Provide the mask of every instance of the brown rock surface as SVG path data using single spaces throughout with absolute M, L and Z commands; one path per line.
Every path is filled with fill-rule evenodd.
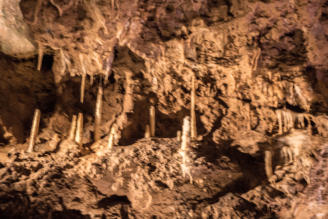
M 10 1 L 2 0 L 0 2 L 0 51 L 5 54 L 15 57 L 20 58 L 29 58 L 36 54 L 36 50 L 35 43 L 32 38 L 30 30 L 28 26 L 24 21 L 22 13 L 19 4 L 20 0 L 14 0 Z
M 9 12 L 8 20 L 21 11 L 24 17 L 11 19 L 13 25 L 5 24 L 18 33 L 1 31 L 4 19 L 0 17 L 0 171 L 0 216 L 6 217 L 33 216 L 37 217 L 138 218 L 279 218 L 327 217 L 327 163 L 326 154 L 328 131 L 328 80 L 327 1 L 321 0 L 258 1 L 218 0 L 180 0 L 176 1 L 104 0 L 29 0 L 13 1 L 14 8 L 0 1 L 0 13 Z M 185 167 L 176 135 L 182 128 L 183 118 L 191 114 L 191 75 L 195 76 L 196 95 L 197 139 L 189 148 Z M 16 39 L 24 35 L 26 39 L 17 41 L 28 47 L 26 28 L 20 29 L 20 25 L 27 25 L 31 32 L 31 38 L 39 47 L 39 58 L 43 55 L 42 61 L 28 52 L 6 52 L 4 44 L 20 46 L 7 38 Z M 35 108 L 41 109 L 42 116 L 34 154 L 24 154 Z M 82 146 L 68 139 L 71 118 L 79 113 L 83 113 Z M 94 142 L 94 114 L 98 86 L 103 86 L 102 120 L 99 131 L 100 141 Z M 149 106 L 155 106 L 156 123 L 155 138 L 144 138 L 146 127 L 149 123 Z M 265 174 L 264 151 L 273 154 L 273 177 L 268 180 Z M 110 152 L 106 147 L 111 128 L 115 135 L 115 145 Z M 80 100 L 80 86 L 83 74 L 87 78 L 83 104 Z M 37 71 L 38 63 L 43 67 Z

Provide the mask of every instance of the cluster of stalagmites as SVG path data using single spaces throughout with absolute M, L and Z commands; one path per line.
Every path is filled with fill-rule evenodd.
M 71 124 L 68 136 L 68 139 L 74 141 L 79 145 L 82 146 L 83 124 L 83 113 L 79 112 L 78 114 L 72 116 Z M 102 120 L 102 105 L 103 93 L 102 82 L 100 82 L 98 88 L 95 110 L 94 133 L 94 138 L 95 142 L 101 139 L 100 127 Z M 38 109 L 36 109 L 34 115 L 30 134 L 29 145 L 27 152 L 33 152 L 33 149 L 38 132 L 41 115 L 41 111 Z M 197 136 L 196 126 L 195 105 L 195 78 L 196 77 L 192 76 L 191 106 L 191 127 L 188 132 L 189 135 L 191 129 L 191 138 L 195 140 Z M 146 125 L 145 132 L 145 138 L 155 137 L 156 118 L 155 111 L 155 107 L 153 103 L 149 109 L 150 123 Z M 112 148 L 113 144 L 118 141 L 117 136 L 117 132 L 115 124 L 111 126 L 108 142 L 108 148 Z M 80 103 L 84 104 L 84 98 L 86 79 L 86 75 L 84 70 L 81 78 L 80 95 Z M 177 137 L 181 142 L 181 138 L 187 137 L 185 135 L 181 136 L 181 131 L 177 131 Z M 38 62 L 38 71 L 41 67 L 42 58 L 42 54 Z M 188 119 L 189 121 L 189 117 L 186 117 L 184 121 Z
M 184 118 L 182 130 L 177 132 L 177 138 L 180 143 L 181 141 L 181 148 L 180 153 L 182 158 L 182 162 L 181 166 L 184 177 L 189 176 L 192 182 L 192 178 L 188 167 L 189 159 L 187 155 L 189 145 L 191 140 L 196 140 L 197 138 L 196 116 L 195 111 L 195 101 L 196 97 L 195 92 L 195 77 L 194 74 L 191 78 L 192 87 L 191 92 L 191 115 Z M 69 144 L 75 142 L 81 151 L 83 148 L 83 144 L 82 140 L 84 123 L 83 125 L 83 112 L 78 112 L 77 114 L 73 115 L 67 139 Z M 102 80 L 99 84 L 96 100 L 94 124 L 94 136 L 95 146 L 101 139 L 100 128 L 102 120 L 102 107 L 103 91 Z M 39 125 L 41 117 L 41 111 L 36 108 L 34 115 L 28 144 L 27 153 L 31 153 L 34 151 L 34 147 L 39 130 Z M 149 110 L 149 124 L 146 125 L 145 130 L 145 138 L 151 138 L 156 136 L 156 111 L 154 101 L 150 100 L 152 104 Z M 108 138 L 107 146 L 100 151 L 96 152 L 97 155 L 103 155 L 106 151 L 110 151 L 114 145 L 118 143 L 118 129 L 116 124 L 112 124 Z M 84 104 L 84 97 L 86 74 L 83 74 L 81 79 L 80 96 L 80 102 Z M 70 145 L 64 144 L 62 147 Z M 61 151 L 65 148 L 60 149 Z
M 181 166 L 183 177 L 188 176 L 192 183 L 192 177 L 190 173 L 189 166 L 190 160 L 188 156 L 189 145 L 191 140 L 194 141 L 198 140 L 195 109 L 196 96 L 195 91 L 195 75 L 191 75 L 191 101 L 190 116 L 186 116 L 183 121 L 182 131 L 177 131 L 177 139 L 181 144 L 181 148 L 179 152 L 182 158 Z M 277 118 L 278 136 L 285 135 L 292 130 L 299 129 L 308 129 L 308 135 L 312 135 L 312 127 L 311 123 L 317 123 L 317 118 L 307 113 L 296 113 L 285 108 L 283 109 L 278 109 L 275 111 Z M 291 135 L 295 143 L 289 143 L 290 139 L 284 139 L 282 138 L 286 145 L 280 149 L 283 159 L 286 163 L 294 161 L 299 158 L 302 150 L 302 144 L 307 141 L 305 133 L 296 132 Z M 83 147 L 82 143 L 83 129 L 83 113 L 79 111 L 77 115 L 73 115 L 70 129 L 68 139 L 75 142 L 82 150 Z M 102 104 L 103 94 L 102 81 L 100 81 L 96 99 L 94 126 L 94 141 L 97 142 L 101 139 L 101 135 L 100 128 L 102 120 Z M 149 124 L 146 125 L 144 138 L 149 138 L 154 137 L 156 132 L 156 113 L 154 100 L 151 100 L 151 105 L 149 111 Z M 36 108 L 34 115 L 27 152 L 33 152 L 33 148 L 38 131 L 41 114 L 40 110 Z M 264 159 L 265 161 L 265 171 L 267 176 L 270 181 L 273 181 L 273 168 L 272 164 L 273 150 L 265 149 Z M 107 148 L 102 148 L 107 151 L 111 150 L 114 145 L 118 142 L 118 129 L 116 124 L 112 124 L 108 138 Z M 292 87 L 291 93 L 295 95 L 293 99 L 299 98 L 300 102 L 302 103 L 303 107 L 308 108 L 307 101 L 300 93 L 300 89 L 297 85 Z M 84 98 L 86 79 L 86 71 L 82 64 L 82 72 L 80 92 L 80 102 L 84 103 Z M 41 67 L 42 57 L 42 49 L 41 49 L 38 62 L 38 71 Z M 326 135 L 327 129 L 318 128 L 319 135 Z M 266 89 L 265 93 L 269 92 L 273 94 L 273 86 L 270 90 Z M 105 152 L 103 151 L 96 154 L 102 154 Z M 81 63 L 83 63 L 83 59 L 81 55 Z M 296 145 L 294 147 L 290 145 Z

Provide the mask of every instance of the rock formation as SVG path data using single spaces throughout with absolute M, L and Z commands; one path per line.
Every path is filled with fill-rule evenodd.
M 306 215 L 319 218 L 327 216 L 327 172 L 328 104 L 328 35 L 327 0 L 291 0 L 287 1 L 269 0 L 185 0 L 167 1 L 113 0 L 14 0 L 9 3 L 0 0 L 0 102 L 0 217 L 23 217 L 152 218 L 294 218 Z M 183 121 L 186 116 L 191 116 L 193 141 L 189 142 L 182 158 L 180 151 Z M 34 152 L 26 153 L 35 108 L 41 111 L 39 131 L 33 138 Z M 307 141 L 295 141 L 294 133 L 302 133 Z M 189 177 L 184 177 L 181 164 L 188 167 Z

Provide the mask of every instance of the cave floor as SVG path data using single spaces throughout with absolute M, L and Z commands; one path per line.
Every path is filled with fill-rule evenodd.
M 320 145 L 316 151 L 317 157 L 310 174 L 310 184 L 300 178 L 294 164 L 289 164 L 275 170 L 281 177 L 275 182 L 270 184 L 266 179 L 263 157 L 256 154 L 252 155 L 245 153 L 230 145 L 211 145 L 204 142 L 196 142 L 191 144 L 185 158 L 185 165 L 182 166 L 182 153 L 180 149 L 180 144 L 176 139 L 166 138 L 153 138 L 149 139 L 141 139 L 129 146 L 114 146 L 112 150 L 105 149 L 107 142 L 103 139 L 90 146 L 88 150 L 81 150 L 78 145 L 68 140 L 59 141 L 55 143 L 44 143 L 39 151 L 28 154 L 23 151 L 24 145 L 6 152 L 4 147 L 0 153 L 0 218 L 18 218 L 28 216 L 32 218 L 46 217 L 51 218 L 235 218 L 285 218 L 289 215 L 299 216 L 301 211 L 304 215 L 326 215 L 327 198 L 327 187 L 323 186 L 327 178 L 327 145 L 323 140 L 315 142 Z M 214 153 L 207 153 L 212 149 Z

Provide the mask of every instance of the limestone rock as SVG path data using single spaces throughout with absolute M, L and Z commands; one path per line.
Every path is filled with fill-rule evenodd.
M 36 48 L 33 41 L 31 37 L 31 33 L 28 26 L 24 21 L 23 16 L 21 10 L 19 6 L 20 0 L 11 0 L 13 1 L 0 0 L 0 51 L 7 55 L 12 56 L 18 58 L 28 58 L 36 54 Z

